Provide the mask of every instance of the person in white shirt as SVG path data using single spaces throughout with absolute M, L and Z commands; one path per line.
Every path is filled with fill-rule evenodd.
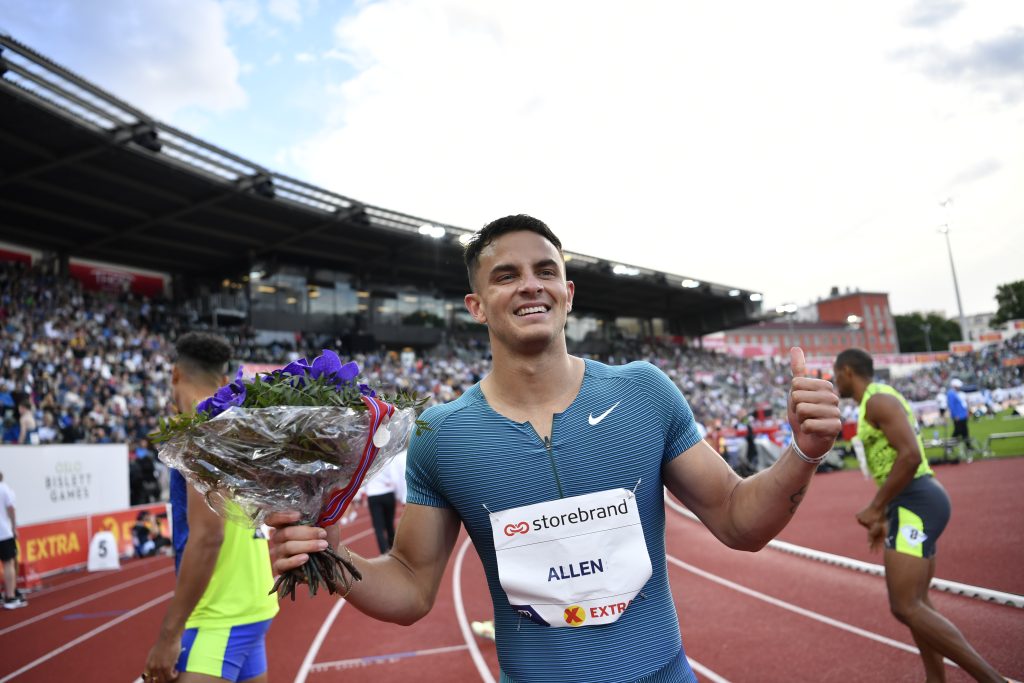
M 17 555 L 15 507 L 16 503 L 15 494 L 8 485 L 3 482 L 3 475 L 0 471 L 0 559 L 3 565 L 3 578 L 4 586 L 3 605 L 5 609 L 14 609 L 26 606 L 27 602 L 17 590 Z
M 406 497 L 405 468 L 407 451 L 402 451 L 397 455 L 365 485 L 365 492 L 378 545 L 381 554 L 387 553 L 393 545 L 395 533 L 394 521 L 397 502 L 405 503 Z

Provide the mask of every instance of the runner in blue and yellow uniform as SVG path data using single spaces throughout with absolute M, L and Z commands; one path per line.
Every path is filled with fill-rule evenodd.
M 488 328 L 493 361 L 491 372 L 457 401 L 428 409 L 421 416 L 432 428 L 411 439 L 407 472 L 410 495 L 390 553 L 377 558 L 352 557 L 362 574 L 347 597 L 348 604 L 376 618 L 407 625 L 423 617 L 432 607 L 462 525 L 468 530 L 486 573 L 495 615 L 495 636 L 502 683 L 692 683 L 696 678 L 684 654 L 674 600 L 668 584 L 664 488 L 676 495 L 729 547 L 753 551 L 762 547 L 790 521 L 821 459 L 829 452 L 840 429 L 838 399 L 829 383 L 807 376 L 802 350 L 794 349 L 789 417 L 795 440 L 773 466 L 743 481 L 701 437 L 688 404 L 673 381 L 649 362 L 615 367 L 569 355 L 565 342 L 566 316 L 572 308 L 575 285 L 566 279 L 561 243 L 542 221 L 522 215 L 501 218 L 484 227 L 467 246 L 465 257 L 472 292 L 464 298 L 470 315 Z M 301 566 L 311 552 L 339 540 L 337 529 L 286 527 L 297 515 L 280 513 L 270 522 L 278 528 L 271 541 L 277 572 Z
M 872 356 L 859 349 L 849 349 L 839 354 L 834 365 L 835 384 L 842 398 L 850 398 L 859 403 L 858 437 L 863 441 L 868 468 L 879 488 L 872 502 L 856 515 L 858 522 L 868 530 L 869 545 L 873 551 L 885 540 L 884 562 L 891 610 L 896 618 L 909 627 L 921 653 L 928 683 L 945 681 L 943 657 L 948 657 L 979 681 L 1005 681 L 970 645 L 956 627 L 936 610 L 928 598 L 928 590 L 936 568 L 936 543 L 950 517 L 951 507 L 947 493 L 937 481 L 926 457 L 911 406 L 901 394 L 889 386 L 872 381 L 874 372 Z
M 262 532 L 222 519 L 209 508 L 202 496 L 175 471 L 171 473 L 171 494 L 177 585 L 157 639 L 147 658 L 143 678 L 146 683 L 176 680 L 180 683 L 224 680 L 233 682 L 264 683 L 267 679 L 265 635 L 278 609 L 276 595 L 267 595 L 273 583 L 267 542 Z M 177 360 L 171 377 L 175 404 L 179 411 L 192 411 L 197 402 L 213 394 L 220 386 L 227 384 L 226 367 L 232 348 L 218 336 L 189 332 L 176 342 Z

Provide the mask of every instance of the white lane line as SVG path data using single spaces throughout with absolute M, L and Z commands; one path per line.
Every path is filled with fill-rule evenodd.
M 774 549 L 808 559 L 877 576 L 884 577 L 885 570 L 883 566 L 821 551 L 774 539 L 768 542 L 768 546 Z M 929 588 L 962 596 L 1024 609 L 1024 595 L 1009 593 L 934 577 Z M 692 512 L 675 502 L 665 491 L 665 502 L 673 510 L 699 524 L 703 524 Z
M 40 614 L 0 630 L 0 636 L 24 627 L 83 604 L 146 581 L 159 575 L 173 571 L 173 567 L 166 567 L 95 593 Z
M 800 607 L 720 577 L 700 569 L 669 555 L 667 558 L 669 562 L 683 569 L 723 586 L 780 608 L 871 640 L 917 655 L 919 654 L 918 649 L 905 643 L 871 632 L 852 625 L 807 609 Z
M 341 610 L 346 603 L 345 599 L 339 599 L 321 626 L 306 655 L 294 680 L 294 683 L 305 683 L 307 677 L 314 660 L 327 634 Z
M 315 658 L 327 634 L 341 609 L 347 601 L 343 599 L 339 599 L 322 624 L 304 659 L 293 683 L 304 683 L 313 664 Z M 342 543 L 349 545 L 373 532 L 372 528 L 355 534 L 346 539 L 342 539 Z
M 495 680 L 477 645 L 475 637 L 471 630 L 465 611 L 461 588 L 462 567 L 465 555 L 471 544 L 471 539 L 467 538 L 461 545 L 456 558 L 452 581 L 454 609 L 465 642 L 482 681 L 486 683 L 495 683 Z
M 53 650 L 0 679 L 0 683 L 5 683 L 87 640 L 115 626 L 160 603 L 168 600 L 174 595 L 174 591 L 170 591 L 96 628 Z
M 469 648 L 464 644 L 442 647 L 398 653 L 361 657 L 314 664 L 312 670 L 318 672 L 362 667 L 384 663 L 390 663 L 412 657 L 465 651 Z
M 85 576 L 55 585 L 25 592 L 28 597 L 37 597 L 54 593 L 72 587 L 96 580 L 110 577 L 110 573 L 98 572 L 93 572 Z M 160 560 L 165 560 L 169 558 L 162 556 L 160 557 L 153 557 L 134 560 L 129 564 L 122 565 L 120 572 L 127 572 L 136 569 L 142 569 L 146 565 L 153 564 Z
M 689 657 L 687 657 L 689 663 L 692 669 L 713 683 L 730 683 L 730 681 L 721 676 Z

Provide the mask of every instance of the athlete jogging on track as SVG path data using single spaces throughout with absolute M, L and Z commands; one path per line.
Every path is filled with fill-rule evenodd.
M 736 549 L 759 550 L 787 524 L 802 499 L 818 462 L 831 448 L 840 429 L 838 399 L 828 382 L 804 377 L 803 352 L 794 348 L 790 417 L 796 443 L 771 468 L 742 481 L 700 436 L 691 410 L 676 385 L 651 363 L 637 362 L 618 368 L 568 355 L 564 330 L 576 288 L 566 277 L 560 241 L 543 222 L 527 216 L 509 216 L 486 225 L 467 246 L 465 257 L 471 288 L 464 301 L 474 319 L 488 326 L 493 362 L 491 373 L 456 401 L 428 409 L 422 416 L 432 428 L 411 441 L 407 465 L 408 501 L 391 553 L 375 559 L 354 558 L 363 575 L 347 599 L 365 614 L 387 621 L 411 625 L 430 611 L 462 523 L 482 560 L 493 602 L 501 681 L 540 682 L 695 681 L 683 651 L 676 611 L 667 576 L 663 485 L 685 503 L 724 544 Z M 277 573 L 302 565 L 312 552 L 339 541 L 338 530 L 286 525 L 297 520 L 296 513 L 278 513 L 270 522 L 278 527 L 270 542 Z M 563 551 L 532 554 L 530 548 L 554 545 Z
M 943 487 L 936 480 L 927 460 L 911 407 L 904 397 L 889 386 L 873 382 L 873 357 L 859 349 L 848 349 L 839 354 L 834 365 L 835 382 L 841 398 L 851 398 L 859 404 L 857 436 L 863 441 L 868 467 L 879 488 L 872 502 L 856 515 L 857 521 L 868 530 L 869 545 L 873 551 L 884 541 L 884 563 L 891 611 L 898 620 L 909 627 L 921 654 L 928 683 L 945 682 L 944 656 L 954 661 L 978 681 L 1005 681 L 974 649 L 956 627 L 935 609 L 928 597 L 928 590 L 936 568 L 936 544 L 950 517 L 950 501 Z
M 270 569 L 267 543 L 261 532 L 222 519 L 210 509 L 202 495 L 189 486 L 177 471 L 171 471 L 171 495 L 177 584 L 158 637 L 148 656 L 142 678 L 146 683 L 220 681 L 266 683 L 265 634 L 278 610 L 277 597 L 266 593 L 273 580 Z M 218 388 L 228 383 L 226 372 L 232 349 L 223 339 L 206 333 L 188 333 L 176 341 L 177 358 L 172 375 L 173 400 L 178 411 L 193 411 L 197 402 L 214 394 Z

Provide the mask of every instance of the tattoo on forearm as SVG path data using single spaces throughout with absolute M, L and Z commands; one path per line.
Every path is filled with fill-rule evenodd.
M 790 514 L 795 514 L 796 509 L 798 508 L 803 499 L 806 492 L 806 484 L 798 491 L 792 495 L 789 499 L 793 506 L 789 509 Z

